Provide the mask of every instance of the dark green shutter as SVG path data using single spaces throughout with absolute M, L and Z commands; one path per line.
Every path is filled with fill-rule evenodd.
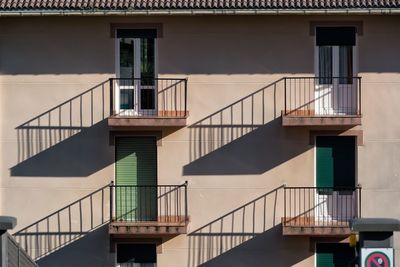
M 333 172 L 334 168 L 333 155 L 333 149 L 331 144 L 327 143 L 324 138 L 317 137 L 317 141 L 316 164 L 316 170 L 317 176 L 316 183 L 317 187 L 333 187 L 334 183 L 333 182 Z
M 116 140 L 116 164 L 115 168 L 116 174 L 116 211 L 117 219 L 128 220 L 155 220 L 157 215 L 157 188 L 155 187 L 157 184 L 157 149 L 155 137 L 118 137 Z M 125 185 L 134 185 L 138 187 L 117 187 Z
M 347 136 L 341 137 L 321 136 L 316 139 L 317 152 L 316 150 L 316 183 L 317 187 L 355 187 L 355 151 L 356 147 L 355 142 L 355 137 Z
M 317 267 L 335 267 L 333 262 L 334 256 L 332 252 L 326 252 L 322 253 L 317 253 L 317 258 L 316 263 L 317 261 Z
M 350 267 L 355 265 L 355 250 L 348 245 L 350 244 L 344 243 L 318 243 L 316 247 L 316 267 Z

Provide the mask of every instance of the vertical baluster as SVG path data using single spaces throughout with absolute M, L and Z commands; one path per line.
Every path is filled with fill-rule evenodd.
M 161 190 L 160 186 L 157 186 L 156 191 L 157 194 L 156 199 L 156 207 L 157 217 L 161 219 L 159 220 L 162 221 L 161 212 L 161 200 L 160 198 L 161 194 Z
M 111 77 L 109 80 L 109 84 L 110 92 L 109 90 L 110 98 L 109 115 L 111 116 L 115 113 L 114 110 L 115 106 L 114 108 L 114 81 Z
M 113 189 L 115 188 L 113 182 L 113 180 L 110 184 L 109 188 L 110 192 L 109 191 L 110 196 L 109 205 L 110 205 L 109 210 L 110 208 L 110 215 L 109 213 L 110 222 L 114 221 L 113 220 L 113 204 L 116 203 L 112 201 L 114 201 L 113 196 Z

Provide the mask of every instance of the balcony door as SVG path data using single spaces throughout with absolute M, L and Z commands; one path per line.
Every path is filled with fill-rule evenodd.
M 118 243 L 117 246 L 116 256 L 117 267 L 157 267 L 157 259 L 156 244 L 148 243 L 131 243 L 133 244 L 127 243 Z
M 357 111 L 357 81 L 354 77 L 356 76 L 355 64 L 355 29 L 351 27 L 342 27 L 336 28 L 328 27 L 324 28 L 317 28 L 316 35 L 317 40 L 315 50 L 316 76 L 319 77 L 316 81 L 315 96 L 315 115 L 355 115 Z
M 116 221 L 157 221 L 157 152 L 156 137 L 144 136 L 142 137 L 117 137 L 115 141 L 115 213 Z
M 350 247 L 348 243 L 316 243 L 316 267 L 351 267 L 356 266 L 356 257 L 355 248 Z
M 156 91 L 157 91 L 155 79 L 156 75 L 155 70 L 155 38 L 151 31 L 125 30 L 117 30 L 116 47 L 116 75 L 118 79 L 116 81 L 116 104 L 117 114 L 124 115 L 139 116 L 151 116 L 156 114 Z
M 356 184 L 356 138 L 353 136 L 316 136 L 316 184 L 317 190 L 315 198 L 316 204 L 315 203 L 316 224 L 325 224 L 332 222 L 343 222 L 345 223 L 356 215 L 356 194 L 353 192 Z

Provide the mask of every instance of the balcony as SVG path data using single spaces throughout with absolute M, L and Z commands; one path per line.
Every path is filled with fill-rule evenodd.
M 349 220 L 361 217 L 361 187 L 352 188 L 316 187 L 284 187 L 284 216 L 282 219 L 283 231 L 283 235 L 302 236 L 320 236 L 345 237 L 350 234 Z
M 117 78 L 112 78 L 110 81 L 110 109 L 112 113 L 108 120 L 108 125 L 115 128 L 126 129 L 128 126 L 134 130 L 141 129 L 158 130 L 166 127 L 179 128 L 186 126 L 186 120 L 188 115 L 187 106 L 187 79 L 148 78 L 133 79 Z
M 110 214 L 111 222 L 109 228 L 109 234 L 114 238 L 158 238 L 177 235 L 186 233 L 188 221 L 187 200 L 187 183 L 180 185 L 163 185 L 153 186 L 139 185 L 135 186 L 131 185 L 111 185 L 111 207 Z
M 282 112 L 282 126 L 338 126 L 351 127 L 361 125 L 361 77 L 286 77 L 284 80 L 284 109 Z

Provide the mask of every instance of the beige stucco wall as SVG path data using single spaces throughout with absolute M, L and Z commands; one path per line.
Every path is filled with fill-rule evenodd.
M 367 217 L 382 216 L 400 218 L 400 210 L 396 205 L 400 192 L 400 183 L 397 178 L 400 140 L 399 104 L 400 61 L 398 57 L 400 19 L 395 16 L 344 17 L 288 16 L 242 16 L 210 17 L 197 17 L 83 18 L 1 18 L 0 23 L 0 118 L 1 158 L 0 213 L 18 217 L 19 229 L 110 182 L 113 177 L 113 147 L 109 145 L 108 129 L 104 121 L 92 126 L 86 112 L 83 116 L 85 129 L 74 135 L 60 138 L 55 130 L 52 144 L 35 147 L 29 152 L 21 150 L 21 134 L 14 128 L 114 75 L 114 41 L 110 36 L 110 23 L 137 22 L 163 23 L 163 37 L 158 40 L 158 70 L 161 77 L 188 77 L 188 105 L 190 112 L 188 127 L 165 135 L 158 149 L 158 184 L 177 184 L 189 181 L 188 203 L 191 221 L 187 232 L 196 234 L 211 231 L 212 235 L 183 235 L 167 241 L 162 245 L 162 254 L 158 254 L 158 266 L 195 266 L 202 263 L 212 266 L 265 266 L 265 260 L 271 260 L 274 266 L 313 266 L 314 261 L 307 238 L 282 238 L 279 226 L 283 211 L 282 194 L 279 190 L 266 196 L 266 206 L 257 201 L 255 218 L 246 216 L 245 230 L 221 231 L 229 237 L 219 237 L 220 225 L 243 216 L 241 208 L 232 219 L 233 210 L 286 183 L 290 186 L 312 186 L 314 178 L 314 152 L 307 129 L 283 129 L 279 118 L 282 107 L 282 84 L 270 85 L 284 76 L 312 75 L 314 70 L 314 41 L 309 32 L 310 22 L 319 20 L 362 21 L 364 32 L 358 39 L 358 68 L 363 80 L 362 91 L 364 145 L 358 149 L 358 181 L 363 187 L 363 215 Z M 214 127 L 221 117 L 225 126 L 229 121 L 227 106 L 268 85 L 266 89 L 254 96 L 255 106 L 253 117 L 250 108 L 250 97 L 244 100 L 243 125 L 237 118 L 242 114 L 237 104 L 233 108 L 238 127 L 224 127 L 223 140 L 220 140 L 221 130 Z M 95 106 L 95 123 L 102 120 L 100 106 Z M 263 219 L 262 210 L 266 210 L 266 224 L 262 224 Z M 252 208 L 251 204 L 244 208 L 247 215 Z M 400 245 L 397 237 L 394 245 L 399 251 Z M 55 110 L 52 119 L 58 118 Z

